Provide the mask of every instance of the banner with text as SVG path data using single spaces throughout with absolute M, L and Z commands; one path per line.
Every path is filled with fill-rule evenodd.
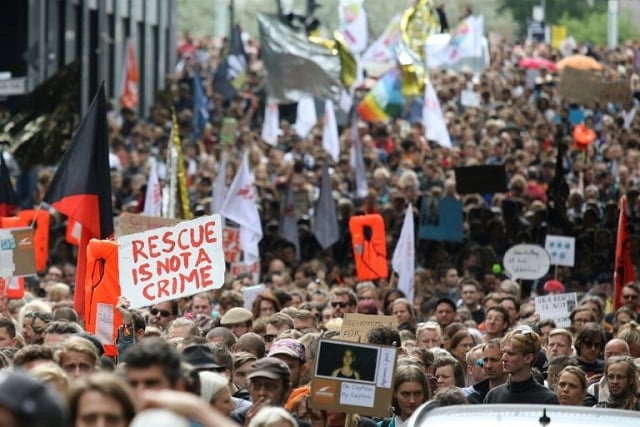
M 217 214 L 182 222 L 171 227 L 159 228 L 120 237 L 118 241 L 120 246 L 119 267 L 122 295 L 128 298 L 132 308 L 147 306 L 221 287 L 224 282 L 225 264 L 224 260 L 221 216 Z
M 556 323 L 556 327 L 563 328 L 570 326 L 569 314 L 577 307 L 577 294 L 574 292 L 572 293 L 547 295 L 543 296 L 539 296 L 535 298 L 535 310 L 541 320 L 551 319 Z

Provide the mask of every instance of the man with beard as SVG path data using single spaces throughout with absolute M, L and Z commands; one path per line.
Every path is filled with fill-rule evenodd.
M 600 402 L 594 406 L 598 407 L 615 408 L 619 409 L 640 411 L 640 402 L 637 397 L 638 389 L 638 371 L 633 359 L 627 356 L 612 356 L 606 363 L 604 377 L 609 390 L 609 397 L 607 401 Z

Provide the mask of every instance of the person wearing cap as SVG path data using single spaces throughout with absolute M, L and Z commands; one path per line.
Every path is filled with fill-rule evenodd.
M 49 387 L 20 370 L 13 371 L 0 371 L 0 421 L 3 426 L 56 427 L 63 427 L 68 425 L 68 418 L 64 403 L 57 396 L 53 388 Z
M 560 281 L 551 279 L 545 282 L 543 288 L 546 293 L 550 295 L 557 294 L 563 294 L 565 289 L 564 286 Z
M 194 367 L 198 371 L 207 371 L 221 373 L 225 372 L 225 366 L 216 362 L 214 356 L 212 349 L 207 344 L 196 344 L 185 348 L 182 353 L 182 359 Z
M 290 372 L 286 363 L 279 359 L 274 357 L 265 357 L 255 362 L 248 376 L 252 405 L 248 408 L 238 411 L 232 412 L 230 418 L 240 424 L 244 426 L 248 425 L 253 417 L 265 406 L 284 407 L 288 397 L 292 390 Z M 300 427 L 310 427 L 309 423 L 303 421 L 297 420 Z
M 306 374 L 302 372 L 306 367 L 306 355 L 305 346 L 296 339 L 287 338 L 274 341 L 268 354 L 269 357 L 274 357 L 279 359 L 286 363 L 290 371 L 290 379 L 292 387 L 295 388 L 299 387 L 300 383 L 300 378 Z
M 240 337 L 246 333 L 251 332 L 253 315 L 251 311 L 241 307 L 234 307 L 227 311 L 222 317 L 220 321 L 220 325 L 230 330 L 236 337 Z

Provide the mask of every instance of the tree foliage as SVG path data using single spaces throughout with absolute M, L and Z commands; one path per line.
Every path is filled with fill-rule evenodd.
M 589 42 L 596 45 L 607 43 L 607 34 L 608 20 L 607 11 L 598 13 L 591 13 L 585 16 L 581 19 L 573 18 L 566 14 L 561 18 L 559 24 L 567 27 L 567 34 L 573 37 L 579 42 Z M 618 24 L 618 39 L 621 41 L 640 37 L 640 32 L 630 16 L 626 14 L 620 14 Z
M 607 7 L 607 0 L 546 0 L 545 20 L 548 25 L 557 24 L 563 16 L 567 16 L 578 21 L 591 14 L 606 11 Z M 532 15 L 533 7 L 541 5 L 541 0 L 501 0 L 501 4 L 499 8 L 499 12 L 509 11 L 512 15 L 514 20 L 520 27 L 521 32 L 525 31 L 527 27 L 527 23 L 531 21 Z

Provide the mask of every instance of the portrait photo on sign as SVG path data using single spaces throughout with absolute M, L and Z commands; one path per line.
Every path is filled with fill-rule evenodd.
M 328 377 L 353 381 L 370 382 L 375 382 L 376 378 L 376 368 L 379 354 L 379 350 L 374 347 L 367 346 L 345 342 L 331 341 L 320 341 L 319 346 L 315 375 L 319 377 Z

